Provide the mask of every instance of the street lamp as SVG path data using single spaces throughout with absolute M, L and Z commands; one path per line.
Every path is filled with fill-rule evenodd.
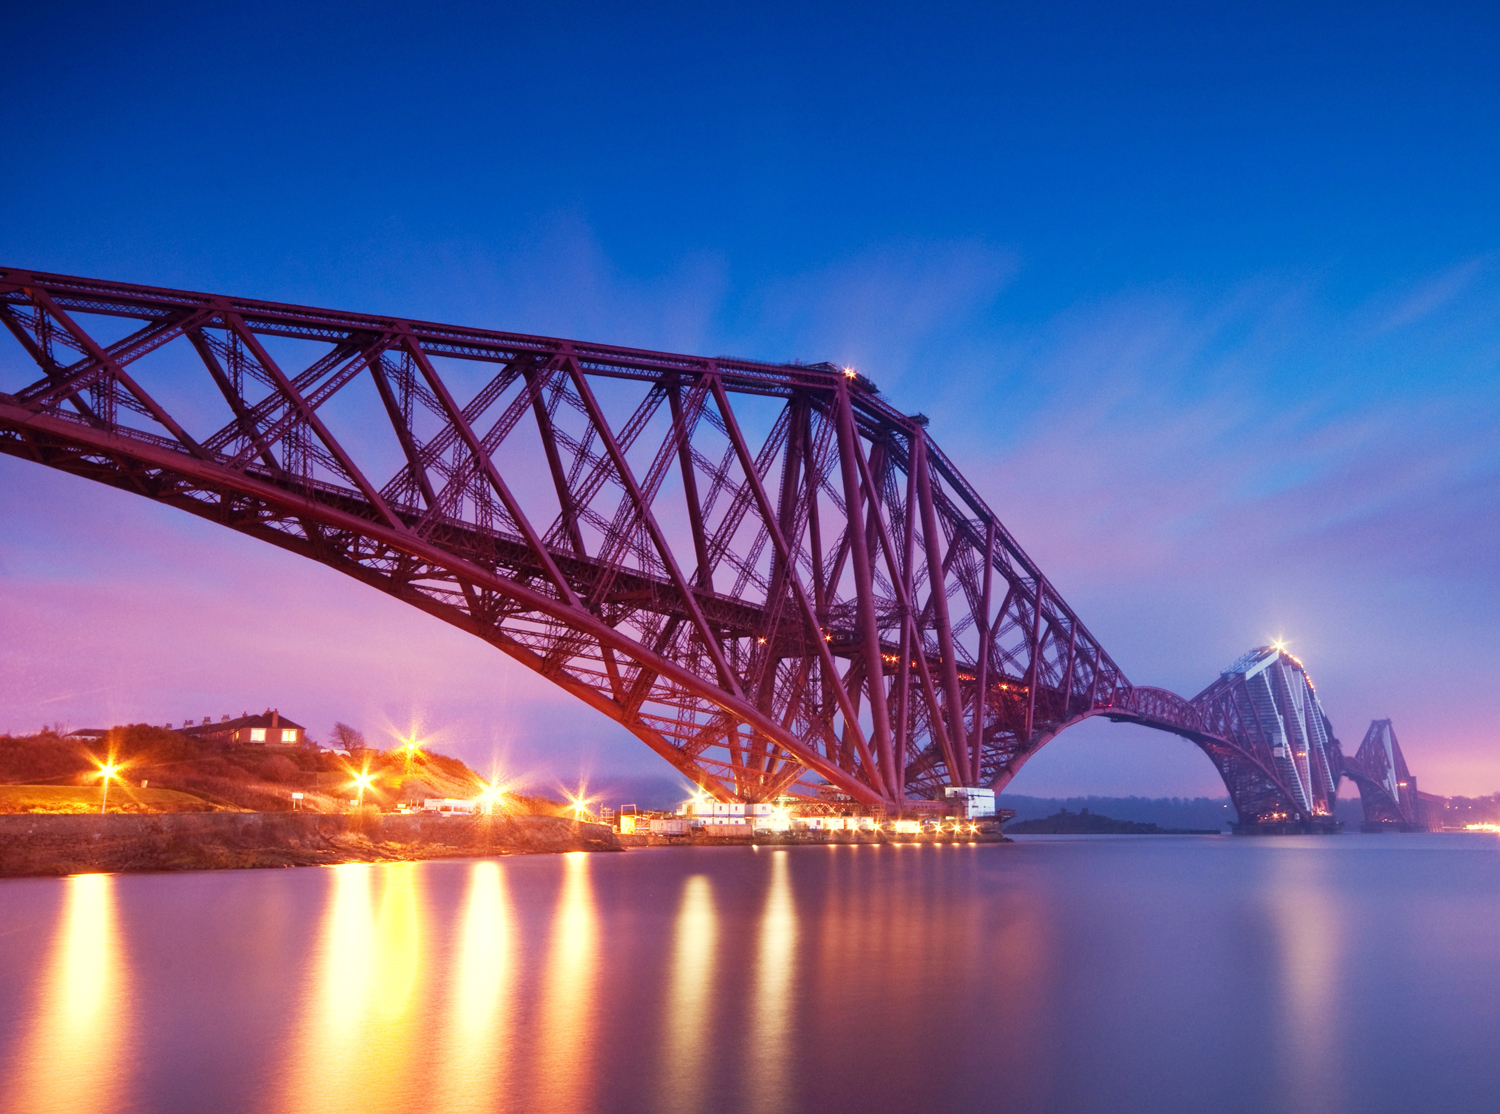
M 112 779 L 116 779 L 121 766 L 113 762 L 109 762 L 99 768 L 96 775 L 102 779 L 101 816 L 106 812 L 108 785 Z
M 398 750 L 404 755 L 405 775 L 408 779 L 412 776 L 414 760 L 421 755 L 420 743 L 414 732 L 403 740 L 403 744 Z
M 489 783 L 481 782 L 482 787 L 477 799 L 480 805 L 481 810 L 484 815 L 492 815 L 496 805 L 502 801 L 503 795 L 503 790 L 501 786 L 495 783 Z
M 373 786 L 373 777 L 367 770 L 354 776 L 353 781 L 353 785 L 358 789 L 358 798 L 357 803 L 358 807 L 362 808 L 365 791 Z

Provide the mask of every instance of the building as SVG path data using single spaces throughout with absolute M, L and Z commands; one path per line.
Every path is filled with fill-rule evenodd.
M 278 709 L 267 709 L 264 713 L 257 715 L 244 715 L 233 720 L 224 715 L 217 724 L 209 717 L 205 717 L 201 724 L 186 723 L 181 730 L 182 735 L 230 745 L 303 746 L 307 741 L 304 727 L 280 715 Z
M 965 819 L 990 818 L 996 816 L 996 795 L 993 789 L 973 787 L 951 787 L 945 787 L 945 797 L 957 817 Z
M 423 810 L 427 812 L 434 812 L 443 815 L 476 815 L 480 812 L 481 802 L 476 799 L 428 798 L 423 801 Z

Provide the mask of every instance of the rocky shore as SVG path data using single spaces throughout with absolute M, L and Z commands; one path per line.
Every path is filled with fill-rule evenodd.
M 94 872 L 160 871 L 299 866 L 501 854 L 623 850 L 611 828 L 552 816 L 515 816 L 468 818 L 408 815 L 223 812 L 201 813 L 0 816 L 0 877 L 49 876 Z

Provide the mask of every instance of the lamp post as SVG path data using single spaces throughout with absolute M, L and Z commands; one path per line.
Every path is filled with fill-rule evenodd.
M 116 777 L 120 769 L 119 763 L 109 762 L 99 768 L 97 776 L 101 777 L 102 781 L 101 807 L 100 812 L 102 816 L 106 812 L 108 787 L 110 781 Z
M 493 815 L 496 805 L 502 801 L 503 795 L 503 789 L 494 782 L 482 783 L 482 788 L 477 798 L 483 815 Z
M 414 760 L 421 754 L 420 742 L 414 733 L 405 738 L 402 745 L 399 749 L 404 756 L 405 776 L 409 779 L 413 773 Z
M 373 785 L 373 777 L 366 771 L 354 776 L 353 783 L 358 791 L 357 807 L 362 808 L 365 791 Z

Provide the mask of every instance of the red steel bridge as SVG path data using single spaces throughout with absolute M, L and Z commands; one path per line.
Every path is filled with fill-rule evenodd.
M 1032 754 L 1070 724 L 1098 715 L 1173 732 L 1195 742 L 1218 767 L 1243 824 L 1264 829 L 1329 829 L 1340 776 L 1357 780 L 1371 821 L 1417 826 L 1414 787 L 1388 723 L 1346 760 L 1302 665 L 1277 647 L 1251 651 L 1193 700 L 1131 683 L 928 433 L 927 418 L 900 412 L 854 369 L 688 356 L 0 268 L 0 320 L 15 341 L 0 371 L 0 451 L 166 503 L 335 568 L 481 638 L 617 722 L 714 797 L 758 802 L 786 794 L 900 812 L 940 798 L 948 787 L 1004 787 Z

